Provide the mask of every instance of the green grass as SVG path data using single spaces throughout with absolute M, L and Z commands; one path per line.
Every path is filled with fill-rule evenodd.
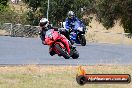
M 0 67 L 0 88 L 132 88 L 132 83 L 126 84 L 87 84 L 83 86 L 78 85 L 75 78 L 77 73 L 77 66 L 16 66 L 10 67 L 6 66 L 8 67 Z M 103 74 L 111 73 L 114 74 L 128 74 L 132 75 L 132 66 L 115 66 L 109 65 L 111 66 L 104 66 L 99 65 L 95 66 L 83 66 L 87 73 L 91 74 L 98 74 L 96 73 Z

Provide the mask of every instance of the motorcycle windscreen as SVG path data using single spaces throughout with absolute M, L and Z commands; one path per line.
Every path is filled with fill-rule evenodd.
M 51 45 L 54 41 L 50 38 L 49 37 L 45 37 L 45 42 L 47 45 Z
M 59 35 L 58 31 L 54 31 L 53 30 L 52 35 L 54 41 L 58 40 L 60 35 Z
M 49 45 L 50 45 L 54 42 L 52 34 L 52 30 L 48 30 L 46 33 L 45 38 L 45 43 Z
M 74 30 L 76 30 L 80 27 L 81 27 L 80 23 L 78 21 L 76 22 L 75 23 Z
M 54 37 L 52 35 L 52 30 L 49 30 L 47 31 L 45 36 L 50 38 Z

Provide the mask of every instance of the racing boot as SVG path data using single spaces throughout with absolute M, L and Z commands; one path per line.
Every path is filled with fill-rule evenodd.
M 75 49 L 76 47 L 70 42 L 72 41 L 68 41 L 70 46 L 70 49 Z
M 75 50 L 75 47 L 72 47 L 72 48 L 69 55 L 72 56 Z
M 76 47 L 72 45 L 70 45 L 70 48 L 71 50 L 69 55 L 72 56 L 72 55 L 76 49 Z
M 50 51 L 49 54 L 52 56 L 56 54 L 54 51 Z

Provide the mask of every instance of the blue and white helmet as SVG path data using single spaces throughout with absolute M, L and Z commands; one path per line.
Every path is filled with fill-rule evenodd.
M 68 15 L 68 18 L 73 18 L 75 15 L 73 11 L 69 11 L 67 15 Z

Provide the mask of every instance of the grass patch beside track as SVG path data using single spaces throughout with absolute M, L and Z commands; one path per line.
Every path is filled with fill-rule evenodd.
M 132 83 L 126 84 L 87 84 L 83 86 L 78 85 L 75 78 L 77 73 L 77 70 L 78 66 L 56 66 L 38 65 L 25 65 L 23 66 L 1 66 L 0 69 L 0 88 L 81 88 L 79 87 L 86 88 L 132 88 Z M 132 75 L 132 66 L 128 65 L 130 66 L 124 65 L 126 66 L 120 65 L 93 65 L 89 66 L 83 66 L 83 67 L 89 75 L 90 74 L 124 74 L 128 74 Z

